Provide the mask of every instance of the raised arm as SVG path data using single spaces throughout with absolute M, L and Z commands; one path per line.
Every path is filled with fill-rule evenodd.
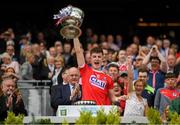
M 142 63 L 143 65 L 147 65 L 149 62 L 152 51 L 152 47 L 149 52 L 144 58 L 143 62 Z
M 74 44 L 74 48 L 76 53 L 76 56 L 78 64 L 79 67 L 83 66 L 85 63 L 85 61 L 83 51 L 81 47 L 80 42 L 78 38 L 74 38 L 73 40 Z
M 160 67 L 162 71 L 166 73 L 167 71 L 167 65 L 165 57 L 163 56 L 157 48 L 156 46 L 156 49 L 158 56 L 161 61 L 161 63 Z
M 131 93 L 133 89 L 133 77 L 132 64 L 132 57 L 130 56 L 127 57 L 128 71 L 127 70 L 128 74 L 128 93 Z

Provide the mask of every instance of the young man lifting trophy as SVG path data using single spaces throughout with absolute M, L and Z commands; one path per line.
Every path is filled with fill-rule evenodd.
M 101 105 L 111 105 L 113 102 L 122 100 L 125 97 L 116 97 L 114 96 L 113 85 L 113 81 L 110 76 L 101 71 L 101 67 L 103 59 L 103 53 L 102 49 L 97 47 L 92 49 L 90 52 L 91 60 L 91 67 L 86 64 L 83 51 L 81 47 L 81 44 L 79 40 L 79 36 L 81 35 L 81 31 L 79 27 L 81 26 L 83 20 L 84 14 L 82 10 L 78 8 L 72 6 L 68 6 L 60 10 L 59 14 L 55 15 L 54 14 L 54 19 L 58 19 L 57 24 L 56 22 L 57 25 L 61 24 L 62 28 L 61 28 L 60 32 L 63 37 L 67 39 L 73 39 L 74 49 L 76 53 L 76 55 L 78 66 L 80 71 L 82 87 L 82 100 L 80 103 L 92 105 L 92 104 Z

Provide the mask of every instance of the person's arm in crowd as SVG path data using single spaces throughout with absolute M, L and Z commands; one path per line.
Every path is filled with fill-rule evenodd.
M 147 55 L 143 52 L 142 48 L 143 47 L 139 45 L 139 50 L 138 55 L 143 56 L 141 57 L 145 57 Z
M 20 69 L 19 67 L 20 67 L 18 62 L 16 61 L 14 61 L 14 69 L 16 74 L 19 74 L 20 70 L 19 72 Z
M 167 67 L 166 58 L 164 57 L 163 56 L 158 49 L 157 46 L 154 46 L 158 55 L 158 56 L 161 61 L 161 66 L 160 67 L 162 71 L 166 73 L 167 71 Z
M 148 107 L 149 109 L 147 102 L 144 107 L 144 116 L 148 116 L 147 115 Z
M 151 55 L 153 49 L 151 48 L 149 52 L 144 58 L 143 62 L 142 63 L 143 65 L 147 65 L 149 63 Z
M 112 103 L 119 102 L 121 100 L 126 100 L 127 98 L 127 96 L 125 95 L 119 96 L 121 97 L 116 97 L 114 94 L 114 90 L 113 89 L 109 89 L 109 97 Z
M 128 71 L 128 93 L 131 93 L 133 90 L 133 77 L 132 64 L 132 57 L 130 56 L 127 57 Z
M 180 58 L 179 56 L 176 60 L 176 65 L 180 64 Z
M 159 110 L 160 106 L 160 101 L 161 97 L 160 93 L 160 89 L 158 89 L 155 96 L 154 104 L 154 108 L 158 110 Z
M 113 89 L 109 89 L 109 98 L 110 98 L 112 103 L 117 102 L 115 101 L 119 101 L 120 100 L 116 97 L 115 97 Z
M 81 47 L 81 46 L 80 42 L 78 38 L 74 38 L 73 40 L 74 44 L 74 48 L 76 53 L 76 56 L 78 64 L 79 67 L 83 66 L 85 63 L 85 61 L 83 51 Z

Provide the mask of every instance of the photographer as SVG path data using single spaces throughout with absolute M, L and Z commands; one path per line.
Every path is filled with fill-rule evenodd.
M 143 65 L 148 65 L 149 61 L 150 61 L 150 57 L 158 57 L 159 58 L 161 62 L 160 69 L 164 72 L 166 73 L 167 71 L 167 67 L 166 60 L 163 56 L 158 49 L 159 48 L 155 45 L 153 46 L 152 47 L 147 55 L 147 57 L 146 55 L 143 61 Z M 151 67 L 147 67 L 150 68 L 151 70 Z
M 165 59 L 159 51 L 157 47 L 157 46 L 154 45 L 151 49 L 147 56 L 144 58 L 143 63 L 145 65 L 147 65 L 150 61 L 150 65 L 147 66 L 148 70 L 149 68 L 148 76 L 149 78 L 147 82 L 148 82 L 148 86 L 149 85 L 155 89 L 155 93 L 159 88 L 163 88 L 164 86 L 165 73 L 167 72 L 167 66 L 166 61 Z

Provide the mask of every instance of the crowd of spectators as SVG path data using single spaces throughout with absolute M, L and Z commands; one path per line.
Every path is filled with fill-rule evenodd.
M 19 41 L 15 38 L 17 37 L 12 28 L 10 28 L 0 34 L 0 65 L 1 86 L 4 86 L 10 77 L 15 83 L 19 80 L 51 80 L 50 87 L 51 102 L 52 108 L 56 111 L 58 105 L 69 105 L 74 104 L 75 101 L 86 100 L 92 101 L 99 105 L 105 105 L 114 104 L 118 106 L 122 116 L 145 116 L 148 107 L 155 107 L 162 115 L 165 109 L 170 106 L 170 110 L 180 113 L 180 110 L 175 110 L 174 103 L 170 103 L 176 100 L 180 97 L 180 53 L 178 43 L 172 43 L 170 39 L 166 38 L 159 38 L 150 35 L 146 37 L 146 42 L 142 43 L 140 38 L 135 35 L 129 45 L 123 40 L 123 36 L 119 34 L 115 35 L 109 34 L 107 35 L 103 34 L 97 35 L 89 27 L 86 32 L 86 36 L 82 39 L 66 40 L 59 40 L 51 41 L 54 46 L 47 46 L 46 38 L 43 32 L 37 32 L 37 41 L 32 41 L 33 36 L 30 32 L 26 34 L 21 34 Z M 8 96 L 7 101 L 0 109 L 0 113 L 5 113 L 1 109 L 5 106 L 7 110 L 12 104 L 12 97 L 15 97 L 21 100 L 20 92 L 14 92 L 15 88 L 19 89 L 17 85 L 14 85 L 12 90 L 7 95 L 7 90 L 0 88 L 0 99 L 4 96 Z M 2 104 L 1 99 L 0 101 L 0 107 Z

